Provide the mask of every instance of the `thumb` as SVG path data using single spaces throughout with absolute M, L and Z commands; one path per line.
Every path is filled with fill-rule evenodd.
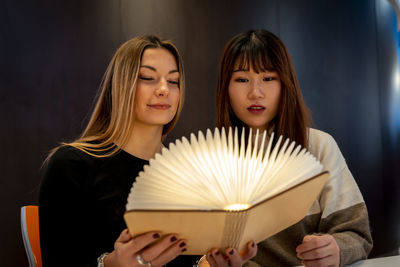
M 313 238 L 313 236 L 311 235 L 305 235 L 303 238 L 303 242 L 308 242 L 312 240 Z

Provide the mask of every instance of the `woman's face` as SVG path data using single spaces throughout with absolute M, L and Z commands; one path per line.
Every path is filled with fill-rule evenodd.
M 281 84 L 280 79 L 277 73 L 268 71 L 258 73 L 254 72 L 252 68 L 248 69 L 239 69 L 236 63 L 229 85 L 229 95 L 230 103 L 234 113 L 241 121 L 254 130 L 258 129 L 261 131 L 268 129 L 269 123 L 273 120 L 277 113 L 281 92 Z
M 173 55 L 167 50 L 163 48 L 149 48 L 144 51 L 139 71 L 135 99 L 135 125 L 143 124 L 150 126 L 162 126 L 170 122 L 175 116 L 180 98 L 179 79 L 179 73 L 176 61 Z

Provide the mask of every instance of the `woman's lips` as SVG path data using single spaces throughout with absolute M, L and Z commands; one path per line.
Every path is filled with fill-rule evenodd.
M 258 105 L 252 105 L 248 107 L 247 110 L 251 113 L 256 115 L 258 114 L 262 114 L 266 108 L 264 106 Z
M 168 104 L 149 104 L 148 106 L 155 109 L 162 110 L 166 110 L 170 108 L 172 106 Z

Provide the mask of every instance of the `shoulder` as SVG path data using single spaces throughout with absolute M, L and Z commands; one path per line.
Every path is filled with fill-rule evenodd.
M 82 151 L 72 146 L 68 145 L 64 145 L 57 148 L 48 161 L 46 167 L 44 174 L 44 179 L 55 176 L 59 179 L 62 177 L 69 178 L 75 177 L 79 174 L 88 174 L 93 167 L 94 161 L 93 157 Z
M 48 164 L 63 161 L 87 161 L 91 159 L 93 157 L 88 154 L 77 148 L 69 145 L 64 145 L 57 148 L 51 157 Z
M 308 149 L 313 152 L 317 152 L 313 155 L 320 157 L 321 157 L 329 153 L 340 153 L 339 147 L 333 137 L 329 134 L 320 130 L 312 128 L 309 128 L 309 147 Z
M 311 128 L 309 128 L 309 137 L 310 145 L 323 144 L 336 144 L 336 143 L 333 137 L 329 134 L 323 131 L 317 129 Z
M 309 128 L 309 150 L 326 168 L 331 169 L 343 169 L 346 165 L 344 158 L 336 142 L 333 137 L 329 134 L 320 130 Z
M 72 146 L 68 145 L 65 145 L 58 147 L 51 156 L 48 162 L 48 166 L 52 166 L 61 164 L 74 163 L 82 163 L 90 161 L 92 157 L 86 153 Z

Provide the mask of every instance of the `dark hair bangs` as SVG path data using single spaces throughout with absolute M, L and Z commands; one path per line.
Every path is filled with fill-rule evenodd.
M 275 68 L 268 53 L 269 49 L 258 39 L 253 38 L 242 45 L 236 57 L 236 61 L 238 69 L 245 70 L 253 69 L 257 73 L 268 71 L 274 71 Z

